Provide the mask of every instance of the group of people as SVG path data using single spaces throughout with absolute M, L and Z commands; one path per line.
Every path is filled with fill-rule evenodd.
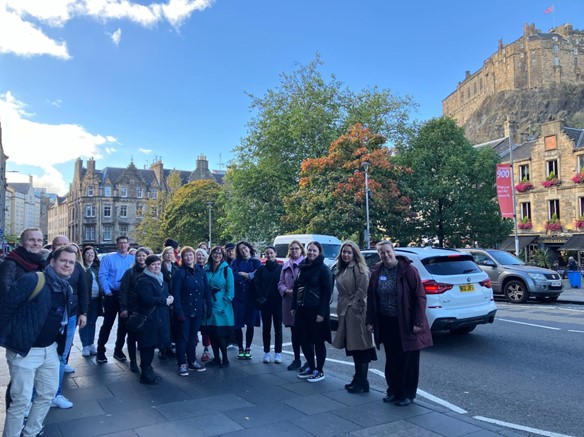
M 294 358 L 287 368 L 309 382 L 323 381 L 328 342 L 353 358 L 355 370 L 353 380 L 344 386 L 350 394 L 369 392 L 368 369 L 370 361 L 377 359 L 375 346 L 384 345 L 386 359 L 385 372 L 388 388 L 384 401 L 408 406 L 416 396 L 420 350 L 433 344 L 425 313 L 425 293 L 416 270 L 406 258 L 396 256 L 390 241 L 381 241 L 377 247 L 381 260 L 370 272 L 357 245 L 350 241 L 343 243 L 333 271 L 325 264 L 321 244 L 313 241 L 305 247 L 297 240 L 289 244 L 286 262 L 279 264 L 274 246 L 265 248 L 265 263 L 260 262 L 253 246 L 245 241 L 209 248 L 202 242 L 196 249 L 168 239 L 160 257 L 144 246 L 131 251 L 127 236 L 116 238 L 117 251 L 99 260 L 96 249 L 88 245 L 81 250 L 62 236 L 55 238 L 48 260 L 42 252 L 43 235 L 38 228 L 30 228 L 22 233 L 20 246 L 9 254 L 0 266 L 0 345 L 6 348 L 11 381 L 7 394 L 6 436 L 37 435 L 50 407 L 70 408 L 74 405 L 60 393 L 63 373 L 75 371 L 67 363 L 77 325 L 84 358 L 94 356 L 97 363 L 107 363 L 106 348 L 116 317 L 118 321 L 113 358 L 123 362 L 128 360 L 123 350 L 126 343 L 131 372 L 140 373 L 141 384 L 156 384 L 161 379 L 152 366 L 156 348 L 161 359 L 175 355 L 178 375 L 187 377 L 190 371 L 203 372 L 209 367 L 225 368 L 229 367 L 228 348 L 231 343 L 238 347 L 237 360 L 251 360 L 255 327 L 262 327 L 263 363 L 282 363 L 282 326 L 289 327 Z M 333 340 L 330 322 L 330 307 L 334 282 L 338 291 L 338 329 Z M 206 359 L 198 360 L 196 352 L 200 333 Z M 103 315 L 103 321 L 95 346 L 96 322 Z M 274 333 L 274 355 L 270 354 L 272 328 Z M 301 351 L 306 360 L 302 366 Z

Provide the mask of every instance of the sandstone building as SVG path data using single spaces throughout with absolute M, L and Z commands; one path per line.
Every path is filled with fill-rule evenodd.
M 500 39 L 497 51 L 486 60 L 481 68 L 474 73 L 467 72 L 464 80 L 458 84 L 457 89 L 443 100 L 443 114 L 456 120 L 459 125 L 464 126 L 472 115 L 478 110 L 486 99 L 504 91 L 532 90 L 543 89 L 562 84 L 584 85 L 584 77 L 582 71 L 584 60 L 584 31 L 575 29 L 569 24 L 558 26 L 546 33 L 536 29 L 534 24 L 526 24 L 522 36 L 515 41 L 506 45 Z
M 49 242 L 57 235 L 62 234 L 67 235 L 70 240 L 83 246 L 89 244 L 96 246 L 102 250 L 114 250 L 116 236 L 127 235 L 132 243 L 136 243 L 133 238 L 138 224 L 143 217 L 149 200 L 156 199 L 163 192 L 167 190 L 167 180 L 173 170 L 164 169 L 162 161 L 158 160 L 149 169 L 139 169 L 131 162 L 126 168 L 108 167 L 97 169 L 93 159 L 87 160 L 87 167 L 83 167 L 83 162 L 80 158 L 75 161 L 74 175 L 69 192 L 64 199 L 59 197 L 49 212 Z M 197 160 L 196 168 L 192 171 L 178 170 L 182 185 L 200 179 L 213 179 L 222 184 L 223 172 L 211 172 L 208 167 L 208 161 L 204 155 L 200 155 Z

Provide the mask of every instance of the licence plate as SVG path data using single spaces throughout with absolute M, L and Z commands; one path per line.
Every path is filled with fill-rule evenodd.
M 562 285 L 562 282 L 560 281 L 552 281 L 551 284 L 551 286 L 556 287 L 558 287 Z
M 474 291 L 474 285 L 472 284 L 468 284 L 466 285 L 460 285 L 460 287 L 459 287 L 461 292 L 470 292 Z

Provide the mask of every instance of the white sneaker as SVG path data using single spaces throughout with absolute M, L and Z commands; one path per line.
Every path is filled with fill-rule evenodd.
M 74 373 L 75 371 L 75 369 L 69 365 L 67 364 L 65 364 L 64 369 L 64 373 Z
M 97 355 L 97 349 L 95 345 L 93 343 L 90 347 L 90 355 L 95 356 L 93 355 Z
M 271 361 L 270 353 L 268 352 L 264 354 L 263 363 L 270 363 Z
M 90 346 L 84 346 L 82 350 L 82 356 L 85 357 L 90 357 L 91 353 L 90 350 Z
M 274 363 L 279 364 L 283 363 L 282 362 L 282 357 L 280 353 L 275 353 L 274 356 Z
M 73 407 L 73 403 L 68 400 L 67 398 L 62 395 L 57 395 L 51 402 L 51 407 L 64 409 L 68 409 Z

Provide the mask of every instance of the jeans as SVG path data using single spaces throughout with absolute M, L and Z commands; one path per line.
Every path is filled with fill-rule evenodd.
M 186 364 L 185 359 L 185 354 L 189 363 L 194 363 L 196 359 L 196 346 L 198 339 L 198 334 L 202 321 L 202 316 L 197 316 L 191 317 L 187 316 L 184 321 L 180 321 L 179 324 L 178 337 L 176 343 L 176 356 L 178 365 Z
M 90 346 L 94 344 L 95 335 L 96 327 L 96 322 L 98 317 L 99 311 L 101 304 L 101 298 L 90 299 L 87 317 L 87 322 L 85 327 L 79 330 L 79 336 L 81 340 L 83 347 Z
M 61 394 L 62 388 L 62 382 L 64 375 L 64 370 L 67 363 L 67 359 L 72 346 L 73 341 L 76 327 L 77 323 L 77 314 L 69 318 L 69 322 L 67 326 L 67 332 L 63 354 L 59 358 L 60 362 L 59 375 L 58 389 L 56 393 L 56 396 Z
M 26 425 L 22 435 L 26 437 L 36 436 L 42 430 L 43 422 L 50 408 L 51 402 L 58 387 L 59 379 L 59 357 L 57 353 L 57 343 L 43 348 L 31 348 L 26 358 L 10 350 L 6 350 L 6 357 L 11 378 L 11 386 L 10 395 L 12 400 L 6 414 L 3 437 L 20 437 L 23 423 L 27 408 L 31 401 L 34 386 L 36 393 L 28 417 Z

